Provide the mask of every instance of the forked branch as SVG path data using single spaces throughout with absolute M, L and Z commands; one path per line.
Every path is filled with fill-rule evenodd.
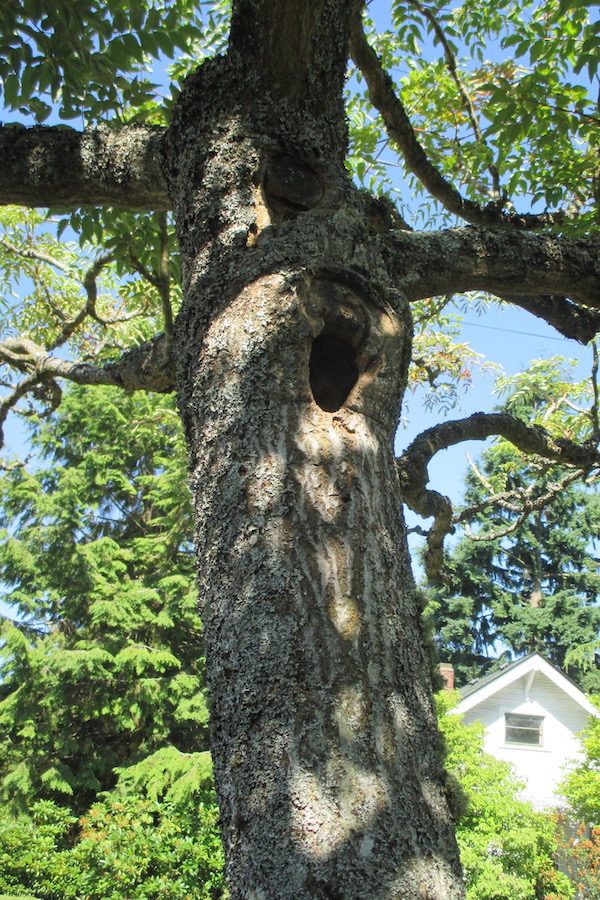
M 407 448 L 397 462 L 398 471 L 404 500 L 409 507 L 424 517 L 434 517 L 434 524 L 427 534 L 427 546 L 425 554 L 425 566 L 428 577 L 436 581 L 442 568 L 444 536 L 452 532 L 453 525 L 460 519 L 453 518 L 449 499 L 427 488 L 429 479 L 428 464 L 437 452 L 467 440 L 482 440 L 495 435 L 502 436 L 523 452 L 544 458 L 578 471 L 577 477 L 582 478 L 600 466 L 600 453 L 596 440 L 578 444 L 566 438 L 552 436 L 540 426 L 527 424 L 507 413 L 477 413 L 467 418 L 441 423 L 421 433 Z M 555 495 L 549 490 L 547 502 Z
M 130 392 L 141 390 L 168 393 L 174 389 L 174 373 L 165 354 L 165 336 L 162 334 L 125 352 L 119 360 L 102 365 L 83 362 L 73 362 L 52 356 L 45 348 L 26 338 L 8 338 L 0 343 L 0 362 L 7 364 L 25 376 L 0 404 L 0 429 L 9 412 L 25 395 L 34 391 L 42 384 L 47 391 L 59 392 L 56 379 L 62 379 L 79 384 L 116 386 Z

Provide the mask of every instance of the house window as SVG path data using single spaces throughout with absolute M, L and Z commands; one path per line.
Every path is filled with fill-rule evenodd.
M 505 742 L 513 744 L 522 744 L 538 746 L 542 746 L 542 731 L 543 717 L 539 716 L 531 716 L 507 713 L 505 716 Z

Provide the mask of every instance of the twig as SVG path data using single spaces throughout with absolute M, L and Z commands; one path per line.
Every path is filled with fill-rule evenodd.
M 551 486 L 547 492 L 534 500 L 527 500 L 522 497 L 522 502 L 518 507 L 514 505 L 510 507 L 512 512 L 519 510 L 519 514 L 516 520 L 503 528 L 481 534 L 474 534 L 468 525 L 465 526 L 465 532 L 471 540 L 481 542 L 492 541 L 514 532 L 531 513 L 542 509 L 551 503 L 553 499 L 572 483 L 584 479 L 586 472 L 580 469 L 568 473 L 557 483 Z M 464 510 L 457 516 L 453 518 L 453 524 L 457 524 L 473 516 L 484 508 L 498 504 L 499 497 L 505 495 L 490 495 L 484 503 L 475 505 Z M 514 496 L 520 496 L 516 491 Z
M 6 398 L 0 402 L 0 449 L 4 444 L 4 429 L 3 427 L 9 413 L 23 397 L 32 390 L 43 380 L 43 376 L 38 372 L 34 372 L 19 382 L 16 386 Z
M 71 267 L 51 256 L 33 248 L 19 248 L 11 242 L 4 236 L 1 240 L 2 245 L 11 252 L 23 258 L 33 259 L 51 265 L 66 274 L 72 276 L 72 272 Z
M 456 59 L 442 27 L 433 12 L 416 0 L 408 0 L 429 21 L 443 49 L 448 70 L 457 87 L 475 134 L 476 140 L 482 144 L 486 144 L 475 110 L 473 102 L 459 74 L 456 63 Z M 501 196 L 499 173 L 496 165 L 488 164 L 488 170 L 492 179 L 492 193 L 494 200 L 498 201 Z

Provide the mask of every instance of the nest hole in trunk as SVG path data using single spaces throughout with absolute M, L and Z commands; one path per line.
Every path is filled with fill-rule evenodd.
M 314 400 L 323 411 L 333 413 L 342 407 L 358 380 L 357 349 L 345 338 L 326 327 L 315 339 L 312 344 L 309 366 L 310 385 Z

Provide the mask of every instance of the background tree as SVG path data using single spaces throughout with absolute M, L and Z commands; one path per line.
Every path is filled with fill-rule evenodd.
M 155 778 L 168 784 L 169 764 L 191 779 L 194 761 L 205 779 L 208 712 L 204 697 L 204 667 L 190 537 L 192 526 L 189 495 L 183 478 L 185 450 L 177 418 L 169 399 L 127 395 L 110 388 L 89 389 L 73 387 L 51 419 L 30 419 L 30 446 L 37 455 L 33 463 L 9 466 L 0 485 L 0 567 L 4 600 L 11 604 L 13 618 L 3 616 L 2 633 L 0 728 L 0 794 L 5 804 L 26 808 L 38 799 L 54 800 L 79 815 L 102 793 L 115 787 L 119 771 L 131 779 L 131 765 L 143 763 L 146 783 Z
M 569 802 L 570 807 L 578 820 L 598 826 L 600 816 L 600 774 L 599 770 L 600 752 L 600 726 L 598 717 L 592 717 L 582 735 L 583 759 L 569 771 L 561 785 L 561 790 Z M 598 706 L 598 699 L 596 694 L 595 701 Z
M 465 506 L 455 517 L 465 534 L 447 556 L 446 585 L 428 590 L 441 656 L 452 660 L 463 683 L 480 675 L 510 654 L 512 658 L 537 650 L 568 672 L 584 690 L 597 690 L 600 685 L 598 665 L 574 660 L 572 649 L 596 641 L 599 627 L 600 561 L 595 553 L 600 529 L 600 504 L 594 476 L 582 482 L 575 471 L 551 465 L 542 459 L 521 454 L 508 441 L 496 441 L 466 475 Z M 501 411 L 519 415 L 520 420 L 544 425 L 556 434 L 575 434 L 585 441 L 594 427 L 581 405 L 594 388 L 592 382 L 574 383 L 569 367 L 560 358 L 535 362 L 527 372 L 510 379 L 500 379 L 498 387 L 507 396 Z
M 595 25 L 580 4 L 447 9 L 392 4 L 393 32 L 367 41 L 371 28 L 356 0 L 233 0 L 229 26 L 223 4 L 215 4 L 211 52 L 228 28 L 228 47 L 187 76 L 175 103 L 155 104 L 142 70 L 146 55 L 183 51 L 201 59 L 197 11 L 188 4 L 135 3 L 135 11 L 113 0 L 101 11 L 87 4 L 40 9 L 36 1 L 2 12 L 3 80 L 8 105 L 43 119 L 49 107 L 84 124 L 84 129 L 4 127 L 0 133 L 0 197 L 3 203 L 77 209 L 70 222 L 103 246 L 74 280 L 82 302 L 65 312 L 49 296 L 39 296 L 37 309 L 53 313 L 54 333 L 21 327 L 17 315 L 0 348 L 7 370 L 4 411 L 24 401 L 55 405 L 58 379 L 168 392 L 175 386 L 190 458 L 208 681 L 212 699 L 211 742 L 232 897 L 318 898 L 376 896 L 454 900 L 465 894 L 443 784 L 430 678 L 400 512 L 401 498 L 435 521 L 429 541 L 428 567 L 434 569 L 451 516 L 447 499 L 427 490 L 427 464 L 434 452 L 462 439 L 500 433 L 523 449 L 589 473 L 599 464 L 596 442 L 582 445 L 531 427 L 512 416 L 482 415 L 432 428 L 394 461 L 392 443 L 409 367 L 413 326 L 407 305 L 467 291 L 489 291 L 540 315 L 569 337 L 586 342 L 598 331 L 598 240 L 585 234 L 595 226 L 596 100 L 586 88 L 597 64 Z M 354 187 L 345 168 L 349 152 L 369 166 L 383 128 L 431 200 L 425 231 L 411 231 L 389 202 Z M 110 322 L 97 308 L 96 289 L 108 264 L 148 287 L 150 330 L 160 316 L 162 332 L 123 352 L 123 333 L 103 344 Z M 379 118 L 348 148 L 343 88 L 349 55 L 360 70 Z M 172 209 L 179 244 L 182 300 L 175 322 L 167 284 L 169 241 L 165 212 Z M 76 330 L 96 323 L 99 338 L 82 352 L 69 350 Z M 458 218 L 465 227 L 432 231 L 434 212 Z M 439 47 L 433 65 L 419 45 L 428 29 Z M 486 63 L 482 40 L 501 46 L 502 62 Z M 146 211 L 153 215 L 79 212 L 91 206 Z M 531 211 L 517 211 L 523 190 L 532 195 Z M 359 96 L 354 116 L 367 112 Z
M 565 829 L 559 850 L 564 863 L 583 900 L 592 900 L 597 895 L 600 882 L 600 785 L 599 771 L 600 751 L 600 731 L 598 716 L 591 717 L 581 736 L 583 753 L 581 758 L 574 760 L 560 786 L 560 790 L 567 799 L 569 804 L 568 824 L 570 828 Z M 598 706 L 598 695 L 593 698 Z

